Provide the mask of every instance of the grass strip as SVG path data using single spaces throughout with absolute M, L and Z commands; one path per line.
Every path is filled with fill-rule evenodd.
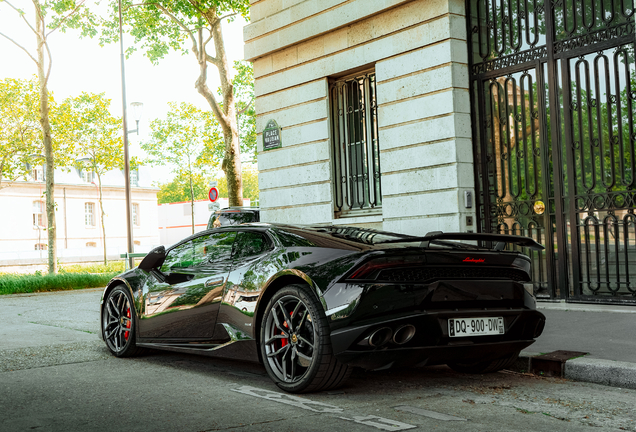
M 0 295 L 22 293 L 45 292 L 51 291 L 70 290 L 99 287 L 104 287 L 112 277 L 116 276 L 120 272 L 110 272 L 108 273 L 95 274 L 87 273 L 59 273 L 55 275 L 42 274 L 28 275 L 6 274 L 0 275 Z

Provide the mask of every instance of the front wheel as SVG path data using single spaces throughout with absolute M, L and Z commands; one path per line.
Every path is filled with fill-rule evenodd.
M 307 285 L 289 285 L 278 291 L 268 303 L 261 322 L 260 337 L 260 349 L 266 370 L 278 387 L 288 392 L 295 393 L 319 391 L 336 388 L 344 383 L 351 373 L 351 368 L 341 363 L 334 358 L 330 341 L 327 320 L 320 304 L 311 290 Z
M 118 357 L 128 357 L 138 355 L 142 353 L 143 349 L 137 347 L 135 341 L 136 323 L 134 315 L 135 313 L 131 296 L 126 287 L 119 285 L 110 291 L 106 297 L 104 303 L 102 310 L 102 334 L 108 348 L 112 354 Z

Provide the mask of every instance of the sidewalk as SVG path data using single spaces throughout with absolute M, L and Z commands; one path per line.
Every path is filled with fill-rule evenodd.
M 558 303 L 538 302 L 537 308 L 546 316 L 546 326 L 543 333 L 534 344 L 523 351 L 520 358 L 526 361 L 529 357 L 561 350 L 570 351 L 587 352 L 585 356 L 566 361 L 564 373 L 565 378 L 596 383 L 618 387 L 636 389 L 636 307 L 605 305 Z

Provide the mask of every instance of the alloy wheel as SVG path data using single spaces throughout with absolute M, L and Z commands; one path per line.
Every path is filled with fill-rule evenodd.
M 119 290 L 114 290 L 108 297 L 104 308 L 103 331 L 104 339 L 112 351 L 116 353 L 122 352 L 125 348 L 131 336 L 132 327 L 131 306 L 129 299 L 123 291 Z
M 265 323 L 265 332 L 266 338 L 264 345 L 267 362 L 277 378 L 286 383 L 294 383 L 300 381 L 306 373 L 314 360 L 315 346 L 317 339 L 317 332 L 307 305 L 300 299 L 293 295 L 286 295 L 275 302 L 269 311 Z

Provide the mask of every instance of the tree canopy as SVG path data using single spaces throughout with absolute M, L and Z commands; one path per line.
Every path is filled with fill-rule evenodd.
M 0 189 L 4 180 L 12 181 L 27 174 L 27 168 L 33 154 L 41 154 L 41 130 L 38 120 L 39 93 L 38 84 L 35 79 L 27 80 L 6 79 L 0 81 Z
M 195 83 L 196 90 L 205 98 L 220 127 L 224 144 L 221 167 L 229 180 L 228 187 L 229 200 L 232 205 L 242 205 L 241 152 L 237 122 L 237 109 L 231 68 L 227 59 L 222 30 L 222 23 L 226 20 L 231 20 L 240 15 L 248 20 L 249 0 L 143 0 L 135 4 L 129 0 L 123 0 L 126 32 L 134 37 L 134 44 L 127 49 L 128 54 L 140 49 L 149 60 L 156 64 L 171 51 L 189 53 L 196 58 L 199 68 L 199 76 Z M 101 39 L 102 43 L 113 42 L 119 39 L 118 28 L 118 1 L 112 1 L 110 5 L 113 12 L 109 20 L 103 23 Z M 207 84 L 209 64 L 216 70 L 220 81 L 220 102 Z

